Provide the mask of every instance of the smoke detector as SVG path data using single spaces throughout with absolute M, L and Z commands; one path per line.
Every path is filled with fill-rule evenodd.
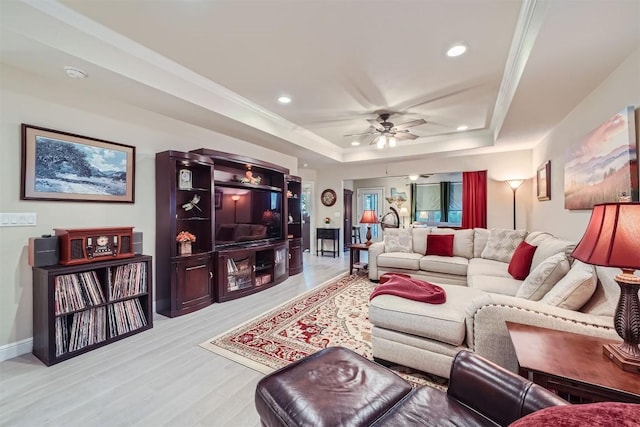
M 87 73 L 84 71 L 78 68 L 70 66 L 65 66 L 64 69 L 68 77 L 76 79 L 83 79 L 87 77 Z

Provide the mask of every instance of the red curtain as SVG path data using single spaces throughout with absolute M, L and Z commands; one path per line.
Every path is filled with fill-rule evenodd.
M 477 171 L 475 172 L 463 172 L 462 193 L 462 228 L 470 229 L 475 227 L 486 228 L 487 224 L 487 171 Z

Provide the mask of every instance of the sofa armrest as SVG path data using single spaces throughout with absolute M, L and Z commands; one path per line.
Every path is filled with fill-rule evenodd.
M 568 403 L 553 393 L 471 352 L 462 350 L 455 357 L 452 364 L 447 394 L 451 397 L 500 425 L 505 426 L 528 414 L 549 406 L 564 405 Z
M 472 300 L 466 308 L 466 346 L 482 356 L 513 372 L 517 372 L 518 366 L 515 351 L 507 330 L 505 322 L 507 321 L 580 334 L 612 339 L 618 338 L 613 325 L 613 317 L 607 316 L 599 316 L 560 308 L 548 305 L 539 301 L 533 301 L 506 295 L 492 294 L 487 294 Z
M 379 254 L 384 253 L 385 246 L 383 242 L 374 242 L 369 246 L 368 253 L 368 263 L 369 279 L 378 281 L 378 276 L 377 257 Z

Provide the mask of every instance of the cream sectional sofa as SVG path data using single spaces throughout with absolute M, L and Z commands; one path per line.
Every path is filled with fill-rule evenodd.
M 378 295 L 370 302 L 369 317 L 372 324 L 372 345 L 375 358 L 407 366 L 444 377 L 448 376 L 453 357 L 462 349 L 469 349 L 515 372 L 518 368 L 515 353 L 504 322 L 510 321 L 612 339 L 618 338 L 613 326 L 613 315 L 619 294 L 619 289 L 613 278 L 620 270 L 589 266 L 576 261 L 570 268 L 570 253 L 576 245 L 546 233 L 521 231 L 523 240 L 536 248 L 531 265 L 531 275 L 542 272 L 556 275 L 554 281 L 562 280 L 563 288 L 581 274 L 584 280 L 592 272 L 591 287 L 579 297 L 587 299 L 586 303 L 579 302 L 580 307 L 567 307 L 576 302 L 565 294 L 558 300 L 558 292 L 531 286 L 535 278 L 528 277 L 524 280 L 514 279 L 508 271 L 512 248 L 497 256 L 486 248 L 491 236 L 502 231 L 484 229 L 462 230 L 430 228 L 413 228 L 404 231 L 410 235 L 410 242 L 397 237 L 401 230 L 385 232 L 385 241 L 372 244 L 369 249 L 369 278 L 377 282 L 383 273 L 399 272 L 440 285 L 446 291 L 447 299 L 444 304 L 436 305 L 406 299 L 391 295 Z M 453 256 L 426 255 L 428 234 L 453 234 Z M 552 259 L 567 259 L 565 267 L 548 267 Z

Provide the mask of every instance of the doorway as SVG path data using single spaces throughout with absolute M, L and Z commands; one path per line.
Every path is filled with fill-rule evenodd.
M 359 221 L 362 216 L 364 210 L 374 210 L 378 219 L 379 219 L 382 212 L 384 188 L 382 187 L 374 187 L 370 188 L 357 188 L 357 220 Z M 381 233 L 380 232 L 379 224 L 372 224 L 371 229 L 372 241 L 380 240 Z M 361 236 L 366 236 L 367 226 L 368 225 L 360 224 L 361 230 Z
M 302 216 L 302 244 L 303 252 L 312 252 L 311 243 L 312 243 L 311 234 L 311 224 L 313 209 L 313 202 L 314 182 L 307 182 L 303 181 L 302 186 L 301 202 Z
M 345 251 L 349 250 L 348 245 L 355 242 L 352 241 L 352 230 L 353 224 L 352 203 L 353 191 L 348 189 L 344 189 L 343 192 L 344 219 L 343 240 L 343 250 Z

